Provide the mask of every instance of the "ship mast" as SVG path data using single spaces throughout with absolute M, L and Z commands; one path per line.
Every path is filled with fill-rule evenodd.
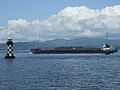
M 105 31 L 105 44 L 108 45 L 108 33 L 109 32 Z M 108 29 L 108 27 L 106 26 L 104 22 L 103 23 L 103 24 L 106 29 L 107 31 Z
M 39 47 L 38 38 L 38 34 L 36 29 L 35 31 L 35 39 L 34 37 L 35 41 L 35 44 L 37 48 Z M 34 29 L 32 25 L 31 24 L 31 28 Z
M 106 33 L 105 42 L 107 45 L 108 43 L 108 33 Z

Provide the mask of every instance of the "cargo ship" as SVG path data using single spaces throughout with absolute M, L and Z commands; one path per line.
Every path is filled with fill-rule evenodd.
M 117 49 L 111 45 L 105 44 L 103 45 L 99 48 L 91 48 L 77 47 L 58 47 L 54 49 L 48 49 L 50 50 L 45 49 L 47 50 L 38 48 L 32 48 L 31 51 L 33 54 L 67 54 L 65 53 L 70 54 L 85 53 L 102 53 L 108 55 L 112 53 L 114 53 L 118 51 L 118 49 Z

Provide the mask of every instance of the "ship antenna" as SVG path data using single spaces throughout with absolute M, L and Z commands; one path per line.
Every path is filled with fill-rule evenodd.
M 108 44 L 108 32 L 106 30 L 105 40 L 105 44 Z M 108 30 L 108 29 L 104 22 L 103 23 L 104 27 Z
M 108 33 L 106 33 L 106 39 L 105 40 L 107 45 L 108 43 Z
M 35 29 L 35 42 L 37 49 L 39 45 L 39 44 L 37 40 L 38 40 L 37 35 L 37 31 Z M 31 26 L 32 28 L 33 30 L 33 26 Z

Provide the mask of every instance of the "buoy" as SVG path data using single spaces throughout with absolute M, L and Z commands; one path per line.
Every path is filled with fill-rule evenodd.
M 13 43 L 12 38 L 8 38 L 7 43 L 6 41 L 7 49 L 5 59 L 11 59 L 15 58 L 14 54 L 13 53 Z

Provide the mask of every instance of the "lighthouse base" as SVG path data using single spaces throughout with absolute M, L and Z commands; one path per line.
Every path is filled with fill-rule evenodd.
M 14 56 L 5 56 L 5 59 L 14 59 L 16 57 Z

